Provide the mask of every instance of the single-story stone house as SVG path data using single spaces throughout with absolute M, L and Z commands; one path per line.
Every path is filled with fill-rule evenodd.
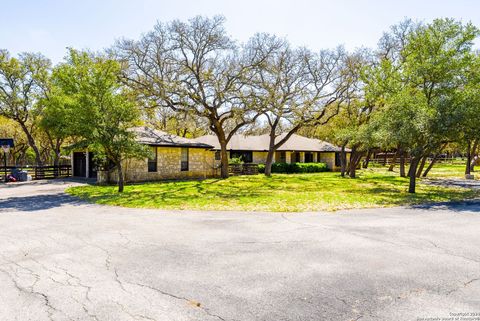
M 146 127 L 139 127 L 131 129 L 136 133 L 138 142 L 149 146 L 152 150 L 153 157 L 149 159 L 126 159 L 123 164 L 124 175 L 126 182 L 149 181 L 168 179 L 203 178 L 219 176 L 220 156 L 220 147 L 216 136 L 208 135 L 193 139 L 184 138 Z M 276 153 L 274 161 L 290 163 L 297 162 L 324 162 L 332 170 L 340 170 L 340 147 L 331 144 L 326 142 L 297 135 L 292 135 L 286 143 L 282 145 Z M 228 145 L 228 154 L 230 158 L 240 158 L 246 163 L 265 163 L 266 159 L 269 141 L 268 135 L 252 136 L 234 135 Z M 117 173 L 113 170 L 108 172 L 101 170 L 95 165 L 94 153 L 83 150 L 72 152 L 71 159 L 72 172 L 74 177 L 78 177 L 95 179 L 100 183 L 117 180 Z
M 274 162 L 294 163 L 295 162 L 305 163 L 312 162 L 322 162 L 327 164 L 328 168 L 334 171 L 340 170 L 340 156 L 341 148 L 330 143 L 316 139 L 308 138 L 294 133 L 276 152 L 274 158 Z M 229 158 L 240 158 L 246 163 L 265 163 L 269 146 L 269 135 L 245 135 L 237 134 L 232 137 L 227 146 Z M 220 146 L 217 137 L 213 135 L 206 135 L 194 139 L 198 142 L 214 146 L 215 158 L 217 162 L 220 160 Z M 347 159 L 349 158 L 350 150 L 346 148 L 347 154 Z M 276 139 L 279 140 L 285 136 L 281 135 Z
M 201 178 L 214 177 L 217 171 L 215 168 L 213 146 L 146 127 L 138 127 L 131 130 L 137 135 L 137 142 L 150 146 L 153 156 L 151 159 L 129 159 L 124 161 L 123 166 L 125 180 L 130 182 L 141 181 L 150 181 L 166 179 Z M 117 175 L 115 171 L 108 172 L 99 170 L 95 164 L 93 153 L 88 151 L 74 151 L 71 158 L 72 172 L 74 177 L 82 177 L 96 179 L 100 183 L 108 181 L 117 181 Z

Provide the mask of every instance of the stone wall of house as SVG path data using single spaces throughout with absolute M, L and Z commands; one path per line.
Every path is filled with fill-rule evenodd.
M 258 164 L 265 164 L 266 162 L 267 156 L 267 152 L 259 152 L 255 151 L 253 152 L 252 153 L 252 157 L 253 161 L 251 162 Z
M 339 166 L 335 166 L 335 152 L 321 152 L 319 162 L 323 162 L 327 164 L 328 168 L 333 171 L 340 171 L 341 169 L 341 167 Z M 347 158 L 347 162 L 348 162 L 350 157 L 350 153 L 348 153 L 346 154 Z
M 189 148 L 189 165 L 188 171 L 181 171 L 181 147 L 157 147 L 157 171 L 153 172 L 148 172 L 148 159 L 128 159 L 123 162 L 123 168 L 125 180 L 129 182 L 151 181 L 169 179 L 204 178 L 216 176 L 216 172 L 214 158 L 214 152 L 200 148 Z M 111 172 L 109 180 L 116 183 L 118 176 L 115 172 Z M 100 173 L 98 182 L 103 183 L 107 178 L 106 173 Z
M 333 152 L 322 152 L 318 155 L 320 156 L 319 161 L 327 164 L 327 167 L 331 170 L 336 170 L 335 161 L 335 153 Z

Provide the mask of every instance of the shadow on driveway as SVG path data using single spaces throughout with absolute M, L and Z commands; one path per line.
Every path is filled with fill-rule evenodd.
M 420 209 L 433 211 L 442 210 L 448 210 L 456 212 L 467 212 L 465 211 L 474 212 L 480 212 L 480 199 L 474 199 L 472 200 L 456 201 L 446 202 L 442 202 L 422 204 L 408 206 L 408 208 L 416 209 Z
M 80 204 L 81 201 L 71 196 L 61 193 L 56 194 L 49 194 L 26 196 L 13 197 L 9 197 L 4 199 L 0 199 L 0 212 L 23 211 L 27 212 L 43 210 L 59 207 L 69 204 Z
M 60 186 L 64 185 L 68 183 L 75 183 L 93 185 L 97 184 L 95 179 L 71 178 L 57 178 L 59 179 L 37 180 L 22 182 L 15 182 L 5 183 L 0 181 L 0 190 L 5 189 L 5 190 L 16 189 L 23 189 L 29 186 Z

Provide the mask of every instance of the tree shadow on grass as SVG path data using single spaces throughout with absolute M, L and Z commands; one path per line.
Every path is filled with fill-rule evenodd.
M 255 198 L 264 196 L 268 193 L 263 189 L 250 189 L 246 188 L 241 185 L 232 184 L 215 186 L 205 184 L 205 182 L 200 181 L 193 184 L 184 184 L 184 182 L 169 182 L 162 186 L 146 186 L 136 185 L 134 189 L 126 189 L 124 193 L 118 193 L 112 189 L 106 190 L 98 190 L 91 193 L 91 190 L 80 191 L 73 193 L 81 199 L 100 204 L 133 207 L 140 207 L 157 208 L 190 204 L 194 206 L 206 202 L 236 201 L 242 198 Z

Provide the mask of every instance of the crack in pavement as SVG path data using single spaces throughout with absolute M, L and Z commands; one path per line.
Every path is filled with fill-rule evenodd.
M 480 277 L 475 277 L 477 278 L 473 278 L 463 283 L 463 287 L 462 285 L 457 287 L 453 289 L 448 291 L 445 293 L 447 296 L 451 294 L 467 287 L 471 284 L 475 282 L 480 281 Z
M 119 286 L 124 292 L 129 293 L 131 292 L 129 291 L 124 287 L 123 283 L 119 278 L 119 276 L 118 271 L 116 267 L 114 267 L 114 273 L 115 277 L 114 279 Z
M 89 296 L 92 287 L 82 283 L 81 279 L 71 273 L 66 269 L 57 265 L 53 265 L 54 269 L 49 268 L 34 257 L 29 257 L 21 261 L 29 261 L 33 262 L 43 269 L 51 274 L 46 277 L 51 280 L 51 281 L 62 286 L 66 286 L 79 287 L 85 289 L 84 299 L 88 302 L 92 302 Z M 52 306 L 47 295 L 38 291 L 33 290 L 34 286 L 40 281 L 40 275 L 31 269 L 21 265 L 17 262 L 10 260 L 2 255 L 7 264 L 10 264 L 26 271 L 34 277 L 35 281 L 28 287 L 32 290 L 28 291 L 34 294 L 38 294 L 44 299 L 45 303 L 49 308 L 61 313 L 66 314 Z M 72 297 L 73 300 L 80 304 L 87 315 L 95 320 L 98 320 L 97 315 L 90 313 L 85 303 L 78 300 Z M 58 269 L 59 270 L 64 273 L 68 278 L 65 283 L 56 279 L 51 275 L 59 275 Z M 8 272 L 1 270 L 5 273 L 13 280 L 15 286 L 19 291 L 26 290 L 18 284 Z M 49 318 L 52 319 L 52 314 L 50 310 L 46 312 L 49 314 Z M 24 254 L 25 258 L 29 253 Z M 17 273 L 14 274 L 19 277 Z
M 53 266 L 62 271 L 69 277 L 67 280 L 67 286 L 80 287 L 84 289 L 85 289 L 84 298 L 86 302 L 81 302 L 75 298 L 73 297 L 71 298 L 82 306 L 82 308 L 87 315 L 95 320 L 99 320 L 98 319 L 96 315 L 91 313 L 90 311 L 91 310 L 87 308 L 87 302 L 92 303 L 91 299 L 90 298 L 90 293 L 93 287 L 83 284 L 82 280 L 78 277 L 69 272 L 68 270 L 57 265 Z M 77 284 L 73 284 L 71 280 L 75 280 Z
M 145 288 L 147 288 L 163 295 L 168 296 L 175 299 L 184 301 L 194 306 L 204 311 L 209 316 L 218 318 L 219 320 L 226 321 L 226 319 L 216 314 L 210 312 L 208 308 L 201 306 L 201 304 L 185 297 L 179 296 L 162 290 L 150 285 L 140 283 L 136 283 L 125 281 L 128 283 L 137 286 Z
M 115 304 L 119 306 L 124 313 L 128 315 L 132 318 L 136 320 L 139 318 L 140 318 L 144 320 L 156 321 L 156 319 L 152 318 L 142 314 L 133 314 L 127 310 L 127 309 L 124 305 L 117 301 L 114 301 Z
M 143 284 L 130 282 L 121 280 L 117 268 L 113 266 L 114 278 L 115 281 L 124 292 L 131 294 L 127 289 L 124 284 L 125 283 L 136 285 L 141 287 L 145 287 L 162 294 L 166 296 L 169 296 L 178 300 L 182 300 L 192 304 L 193 300 L 182 297 L 166 292 L 154 287 Z M 105 263 L 106 269 L 110 271 L 112 267 L 111 261 L 112 255 L 110 251 L 105 248 L 100 246 L 97 244 L 93 244 L 88 242 L 82 238 L 77 236 L 77 238 L 87 245 L 101 250 L 106 254 Z M 138 318 L 140 317 L 147 320 L 155 320 L 144 315 L 132 314 L 119 302 L 114 302 L 120 306 L 125 313 L 134 318 Z M 195 306 L 204 311 L 207 315 L 218 318 L 219 320 L 226 321 L 223 317 L 212 313 L 206 308 L 199 305 Z M 125 246 L 131 242 L 127 237 L 120 232 L 119 231 L 119 235 L 130 242 L 125 243 L 124 246 Z
M 0 269 L 0 272 L 3 272 L 12 282 L 12 283 L 17 290 L 22 293 L 31 294 L 37 297 L 41 297 L 42 300 L 47 308 L 46 313 L 47 311 L 48 318 L 53 321 L 53 314 L 52 310 L 56 312 L 62 312 L 57 309 L 52 305 L 48 296 L 44 293 L 34 289 L 34 287 L 40 278 L 39 274 L 32 273 L 35 279 L 35 281 L 30 286 L 26 288 L 20 285 L 14 276 L 4 269 Z M 17 278 L 18 278 L 18 274 L 14 273 Z M 27 271 L 29 269 L 23 268 Z
M 77 235 L 75 235 L 77 239 L 78 239 L 88 246 L 96 248 L 102 251 L 106 254 L 105 262 L 105 266 L 107 270 L 110 270 L 111 264 L 111 259 L 112 255 L 111 255 L 110 251 L 102 247 L 97 244 L 93 244 L 80 237 Z
M 122 246 L 127 249 L 129 248 L 127 246 L 132 243 L 134 243 L 131 240 L 120 231 L 118 231 L 118 234 L 126 241 L 123 245 L 122 243 Z

